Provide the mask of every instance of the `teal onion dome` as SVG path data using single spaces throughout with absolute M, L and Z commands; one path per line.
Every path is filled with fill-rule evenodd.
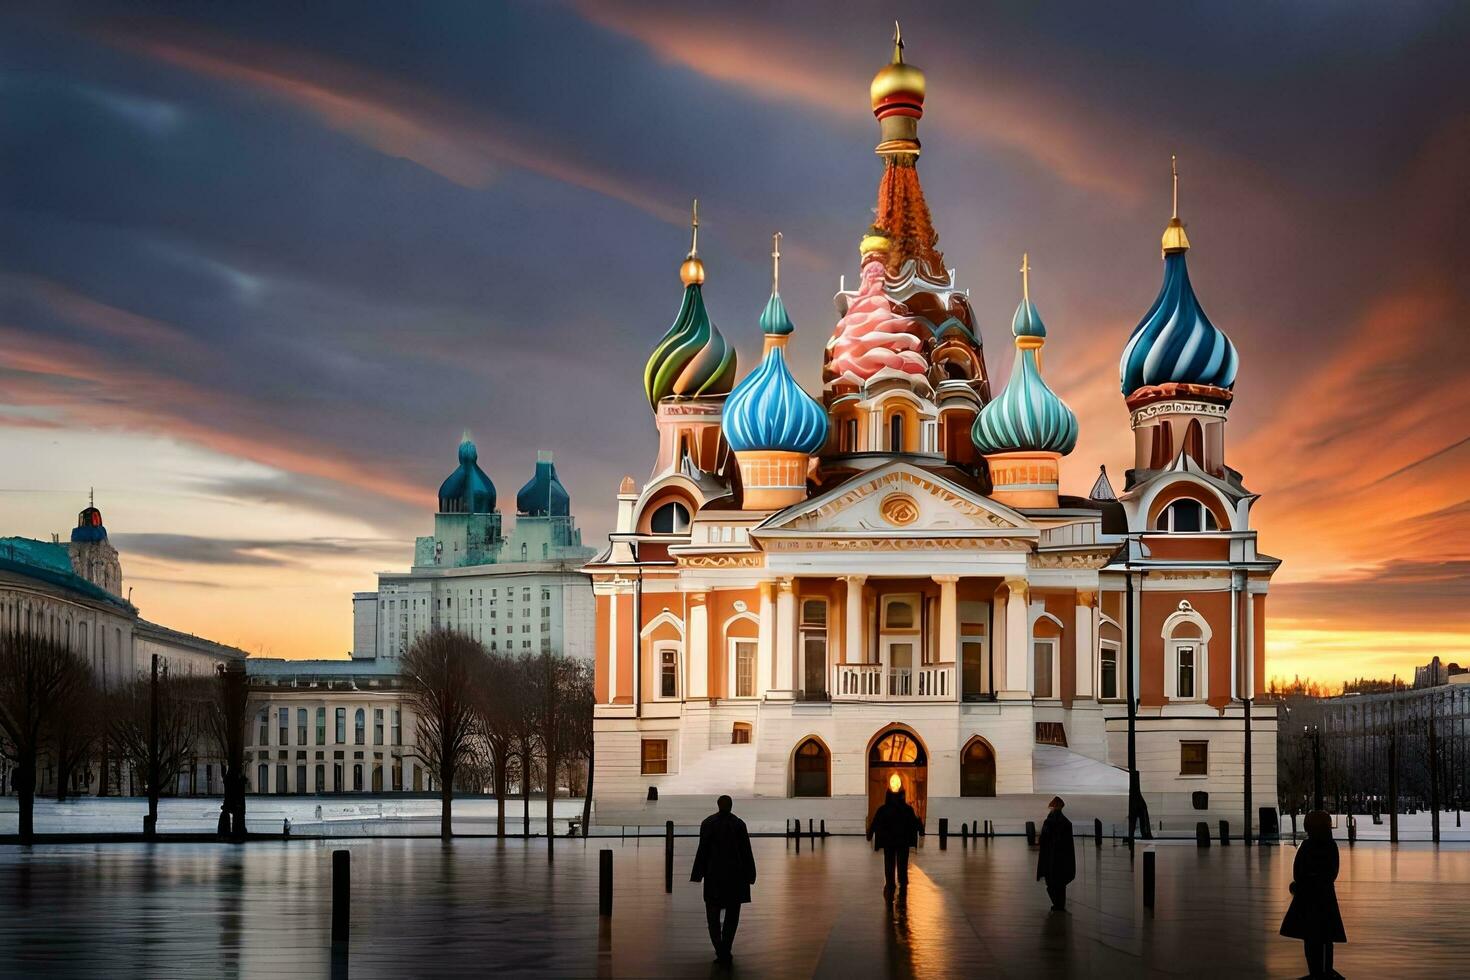
M 458 451 L 459 467 L 443 481 L 438 491 L 439 509 L 440 513 L 492 513 L 496 508 L 496 490 L 492 481 L 477 464 L 477 448 L 467 434 L 461 441 Z
M 784 336 L 793 333 L 794 327 L 778 292 L 773 292 L 760 317 L 759 322 L 763 332 L 767 336 Z
M 560 517 L 570 516 L 570 499 L 567 491 L 559 479 L 549 453 L 543 453 L 538 458 L 534 477 L 517 492 L 517 510 L 521 515 L 541 517 L 549 516 Z
M 762 327 L 770 339 L 761 364 L 738 384 L 725 402 L 722 414 L 722 429 L 726 441 L 734 452 L 775 451 L 814 454 L 828 441 L 829 420 L 821 405 L 806 393 L 790 373 L 785 357 L 785 338 L 793 328 L 777 293 L 773 293 L 761 318 Z M 767 325 L 772 322 L 785 325 L 786 333 L 773 333 Z
M 1079 431 L 1075 414 L 1049 387 L 1041 376 L 1037 353 L 1044 342 L 1045 328 L 1035 307 L 1027 297 L 1018 307 L 1013 320 L 1013 331 L 1018 339 L 1015 360 L 1004 390 L 981 409 L 972 429 L 972 439 L 981 453 L 986 455 L 1010 452 L 1054 452 L 1066 456 L 1075 446 Z
M 1189 281 L 1184 248 L 1178 247 L 1164 254 L 1165 275 L 1161 291 L 1144 318 L 1132 332 L 1120 359 L 1120 376 L 1122 393 L 1129 395 L 1141 388 L 1172 383 L 1202 385 L 1231 390 L 1236 377 L 1239 357 L 1230 339 L 1209 320 L 1200 306 Z

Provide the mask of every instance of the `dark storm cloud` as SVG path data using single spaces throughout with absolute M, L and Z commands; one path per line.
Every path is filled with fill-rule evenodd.
M 781 229 L 792 266 L 781 282 L 798 331 L 791 350 L 801 380 L 814 385 L 839 274 L 855 275 L 855 243 L 870 220 L 877 166 L 866 82 L 886 57 L 891 4 L 679 3 L 358 5 L 354 4 L 61 4 L 0 16 L 0 424 L 35 424 L 4 406 L 44 407 L 81 423 L 158 431 L 273 466 L 302 483 L 296 490 L 236 480 L 213 492 L 358 515 L 387 535 L 421 526 L 462 428 L 472 428 L 504 502 L 530 473 L 537 448 L 552 448 L 591 541 L 607 530 L 618 477 L 646 472 L 654 437 L 638 382 L 643 359 L 676 311 L 687 199 L 701 196 L 710 311 L 749 367 L 760 349 L 755 320 L 768 289 L 768 233 Z M 1052 329 L 1046 370 L 1082 418 L 1082 442 L 1068 465 L 1086 488 L 1097 462 L 1121 463 L 1129 441 L 1115 374 L 1118 349 L 1159 285 L 1157 237 L 1167 213 L 1167 156 L 1180 153 L 1193 278 L 1205 306 L 1242 351 L 1231 451 L 1286 539 L 1262 545 L 1288 559 L 1326 540 L 1349 568 L 1373 565 L 1370 535 L 1390 530 L 1416 560 L 1457 560 L 1383 518 L 1407 492 L 1394 472 L 1462 438 L 1470 260 L 1461 216 L 1470 210 L 1470 84 L 1463 52 L 1470 12 L 1463 4 L 1145 5 L 936 3 L 904 12 L 909 57 L 929 72 L 923 177 L 947 259 L 971 293 L 997 383 L 1008 373 L 1016 259 L 1030 250 L 1035 294 Z M 1441 480 L 1412 510 L 1445 508 L 1470 459 L 1453 450 L 1411 472 Z
M 235 565 L 282 566 L 326 558 L 361 557 L 401 557 L 402 543 L 395 540 L 366 540 L 335 538 L 306 538 L 283 540 L 237 539 L 164 533 L 115 533 L 109 537 L 124 553 L 148 558 L 205 565 Z

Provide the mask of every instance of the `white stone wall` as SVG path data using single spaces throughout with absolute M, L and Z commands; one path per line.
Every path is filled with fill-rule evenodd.
M 429 792 L 430 782 L 416 751 L 416 720 L 398 692 L 337 691 L 289 689 L 257 691 L 252 698 L 246 745 L 248 792 L 264 794 L 372 793 L 374 768 L 382 767 L 382 792 L 394 792 L 393 766 L 402 768 L 400 791 L 415 791 L 415 773 L 419 775 L 418 791 Z M 355 715 L 359 709 L 364 713 L 363 743 L 356 742 Z M 336 710 L 344 711 L 343 738 L 337 738 Z M 280 738 L 280 710 L 287 711 L 286 740 Z M 375 711 L 384 712 L 381 741 L 375 727 Z M 318 739 L 317 711 L 325 711 L 323 737 Z M 361 789 L 354 784 L 354 766 L 363 766 Z M 306 711 L 305 740 L 301 738 L 299 711 Z M 399 734 L 395 741 L 392 712 L 399 711 Z M 317 768 L 322 767 L 323 785 L 318 789 Z

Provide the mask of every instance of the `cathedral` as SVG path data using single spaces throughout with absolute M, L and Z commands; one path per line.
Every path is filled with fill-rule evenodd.
M 744 373 L 705 305 L 696 209 L 677 316 L 648 359 L 643 381 L 659 444 L 648 480 L 623 479 L 609 547 L 588 564 L 596 602 L 595 796 L 600 822 L 650 822 L 708 811 L 714 794 L 729 793 L 760 830 L 811 814 L 853 830 L 896 785 L 929 823 L 1040 814 L 1054 792 L 1082 802 L 1068 812 L 1111 820 L 1254 820 L 1253 808 L 1275 806 L 1275 707 L 1252 704 L 1264 667 L 1265 597 L 1278 560 L 1259 553 L 1249 511 L 1256 498 L 1226 461 L 1226 426 L 1238 361 L 1233 343 L 1204 313 L 1187 276 L 1188 239 L 1176 203 L 1162 235 L 1163 287 L 1121 346 L 1120 389 L 1134 436 L 1134 462 L 1116 493 L 1104 470 L 1086 498 L 1060 493 L 1059 469 L 1078 441 L 1078 419 L 1046 379 L 1042 355 L 1048 336 L 1023 257 L 1005 384 L 995 391 L 970 296 L 945 265 L 917 169 L 927 81 L 896 37 L 892 57 L 870 84 L 882 166 L 875 220 L 860 241 L 857 285 L 839 290 L 818 393 L 803 390 L 787 365 L 793 325 L 780 295 L 780 235 L 774 240 L 772 290 L 757 319 L 764 347 L 760 362 Z

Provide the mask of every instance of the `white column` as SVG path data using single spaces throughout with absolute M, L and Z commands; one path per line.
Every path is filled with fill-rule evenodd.
M 863 587 L 866 576 L 858 575 L 845 576 L 846 588 L 846 617 L 844 635 L 844 663 L 861 663 L 864 659 Z
M 1005 584 L 1008 590 L 1005 623 L 1005 651 L 1004 656 L 1006 667 L 1005 690 L 999 693 L 1000 698 L 1023 699 L 1031 697 L 1028 682 L 1029 673 L 1027 663 L 1029 648 L 1028 583 L 1023 579 L 1008 579 Z
M 1244 697 L 1249 698 L 1254 698 L 1255 677 L 1254 672 L 1254 644 L 1255 640 L 1254 619 L 1254 602 L 1253 597 L 1249 590 L 1249 580 L 1248 575 L 1243 592 L 1245 600 L 1244 618 L 1244 625 L 1245 641 L 1244 645 L 1246 660 Z
M 619 595 L 615 592 L 608 596 L 609 602 L 608 633 L 608 704 L 616 703 L 618 678 L 618 617 Z
M 694 699 L 708 698 L 709 688 L 708 635 L 708 610 L 705 592 L 698 592 L 690 596 L 687 628 L 686 661 L 688 669 L 687 697 Z
M 770 697 L 794 698 L 794 668 L 797 625 L 794 579 L 783 577 L 780 581 L 776 600 L 775 647 L 775 679 Z
M 1075 698 L 1095 698 L 1094 675 L 1096 656 L 1095 608 L 1096 602 L 1096 592 L 1078 591 L 1076 596 L 1074 646 L 1075 668 Z
M 760 599 L 759 610 L 757 680 L 757 697 L 764 697 L 770 687 L 775 655 L 775 610 L 773 600 L 774 582 L 764 581 L 759 584 Z
M 958 650 L 957 575 L 942 575 L 932 577 L 940 586 L 938 621 L 938 663 L 953 662 L 952 678 L 955 700 L 959 700 L 962 687 L 962 663 Z

